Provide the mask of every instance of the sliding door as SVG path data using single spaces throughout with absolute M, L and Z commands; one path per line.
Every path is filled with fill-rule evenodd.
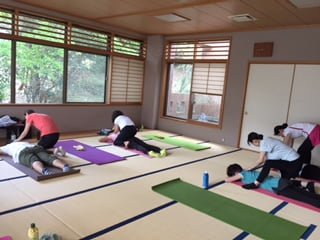
M 266 136 L 272 136 L 274 126 L 286 122 L 292 82 L 293 78 L 294 68 L 294 64 L 250 64 L 245 103 L 240 141 L 240 148 L 253 149 L 257 150 L 256 148 L 252 148 L 247 145 L 247 137 L 249 132 L 254 131 L 263 134 Z

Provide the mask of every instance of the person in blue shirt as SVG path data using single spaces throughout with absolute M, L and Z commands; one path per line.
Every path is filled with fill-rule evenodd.
M 268 191 L 293 199 L 309 204 L 318 208 L 320 208 L 320 196 L 315 191 L 315 186 L 314 182 L 308 181 L 304 181 L 290 180 L 279 177 L 273 176 L 267 176 L 264 181 L 260 183 L 259 187 Z M 260 173 L 257 171 L 251 171 L 245 170 L 238 164 L 230 164 L 227 169 L 227 174 L 228 178 L 225 179 L 225 182 L 233 182 L 241 180 L 243 184 L 247 184 L 255 181 L 258 177 Z

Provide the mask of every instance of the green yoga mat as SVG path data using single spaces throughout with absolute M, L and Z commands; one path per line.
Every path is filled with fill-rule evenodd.
M 195 151 L 198 151 L 211 148 L 209 146 L 205 146 L 198 144 L 193 143 L 182 140 L 176 139 L 172 137 L 166 137 L 158 135 L 145 135 L 142 137 L 145 137 L 147 139 L 155 140 L 170 144 L 176 146 L 184 148 Z
M 224 222 L 234 226 L 263 239 L 281 240 L 288 239 L 292 240 L 299 239 L 307 229 L 306 227 L 284 219 L 271 214 L 236 201 L 198 187 L 188 183 L 184 182 L 179 179 L 175 179 L 152 187 L 153 190 L 161 194 L 197 210 Z

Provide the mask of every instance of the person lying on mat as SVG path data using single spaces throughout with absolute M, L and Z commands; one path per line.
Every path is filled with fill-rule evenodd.
M 157 157 L 155 158 L 163 157 L 167 156 L 167 153 L 165 149 L 162 149 L 162 151 L 159 147 L 152 145 L 148 144 L 136 137 L 134 137 L 129 140 L 130 141 L 125 141 L 124 144 L 125 148 L 132 149 L 143 152 L 143 153 L 148 155 L 151 157 Z M 99 139 L 100 142 L 104 142 L 113 143 L 119 134 L 120 133 L 115 133 L 113 132 L 106 136 Z
M 24 139 L 27 135 L 33 125 L 37 130 L 41 131 L 40 132 L 40 139 L 38 143 L 37 144 L 45 149 L 49 149 L 54 147 L 58 140 L 60 135 L 57 125 L 51 117 L 45 114 L 39 113 L 35 113 L 33 110 L 29 109 L 24 113 L 26 122 L 25 127 L 23 131 L 20 135 L 15 141 L 20 141 Z M 60 154 L 62 156 L 66 155 L 65 154 L 65 151 L 60 147 L 53 150 L 56 155 Z
M 289 126 L 286 122 L 281 125 L 274 126 L 274 135 L 283 137 L 284 143 L 291 147 L 293 146 L 294 140 L 301 137 L 305 138 L 304 142 L 300 145 L 297 151 L 302 157 L 304 163 L 310 164 L 311 160 L 312 152 L 313 148 L 320 145 L 320 125 L 312 123 L 296 123 Z
M 0 147 L 0 154 L 10 155 L 15 163 L 19 163 L 33 169 L 39 173 L 45 175 L 49 175 L 53 173 L 43 165 L 45 164 L 59 168 L 64 172 L 68 172 L 71 168 L 68 164 L 54 156 L 48 154 L 46 150 L 42 146 L 31 144 L 27 142 L 14 142 Z
M 281 177 L 287 179 L 297 177 L 301 169 L 303 164 L 299 154 L 292 148 L 285 144 L 280 140 L 269 137 L 265 137 L 261 134 L 255 132 L 251 132 L 248 136 L 248 140 L 247 141 L 249 145 L 252 144 L 257 147 L 260 147 L 260 153 L 259 157 L 257 161 L 251 169 L 253 169 L 259 166 L 263 165 L 262 169 L 259 175 L 255 181 L 244 185 L 244 188 L 251 189 L 258 188 L 268 175 L 271 169 L 275 169 L 280 170 Z
M 315 189 L 315 183 L 310 181 L 304 181 L 290 180 L 278 177 L 272 176 L 267 176 L 263 182 L 258 186 L 261 188 L 268 191 L 293 199 L 312 205 L 320 209 L 320 195 L 316 194 Z M 241 180 L 243 184 L 247 184 L 252 182 L 256 180 L 259 175 L 259 171 L 249 171 L 245 170 L 238 164 L 232 164 L 227 167 L 227 176 L 229 177 L 224 180 L 228 183 L 231 182 L 240 181 Z

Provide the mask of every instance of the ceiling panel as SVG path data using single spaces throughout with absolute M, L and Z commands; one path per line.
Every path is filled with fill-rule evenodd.
M 290 3 L 288 1 L 278 0 L 278 3 L 282 5 L 283 7 L 287 9 L 299 18 L 303 23 L 308 24 L 320 23 L 320 7 L 314 8 L 307 8 L 299 9 L 294 6 Z
M 293 14 L 281 5 L 278 1 L 274 0 L 267 0 L 269 1 L 261 0 L 240 0 L 245 3 L 249 6 L 259 11 L 264 15 L 270 19 L 274 20 L 275 21 L 280 25 L 278 26 L 299 25 L 304 23 L 297 16 Z
M 24 3 L 42 9 L 45 9 L 93 21 L 97 23 L 128 30 L 142 34 L 162 34 L 166 35 L 208 33 L 213 32 L 248 31 L 277 28 L 281 27 L 286 28 L 296 26 L 320 25 L 320 8 L 316 8 L 298 9 L 286 0 L 89 0 L 11 0 L 6 2 L 15 3 Z M 153 17 L 162 14 L 169 14 L 174 13 L 181 15 L 190 19 L 190 21 L 173 23 L 168 23 Z M 255 17 L 258 21 L 237 23 L 230 20 L 228 17 L 232 15 L 246 14 L 247 13 Z M 41 13 L 41 9 L 37 11 Z

